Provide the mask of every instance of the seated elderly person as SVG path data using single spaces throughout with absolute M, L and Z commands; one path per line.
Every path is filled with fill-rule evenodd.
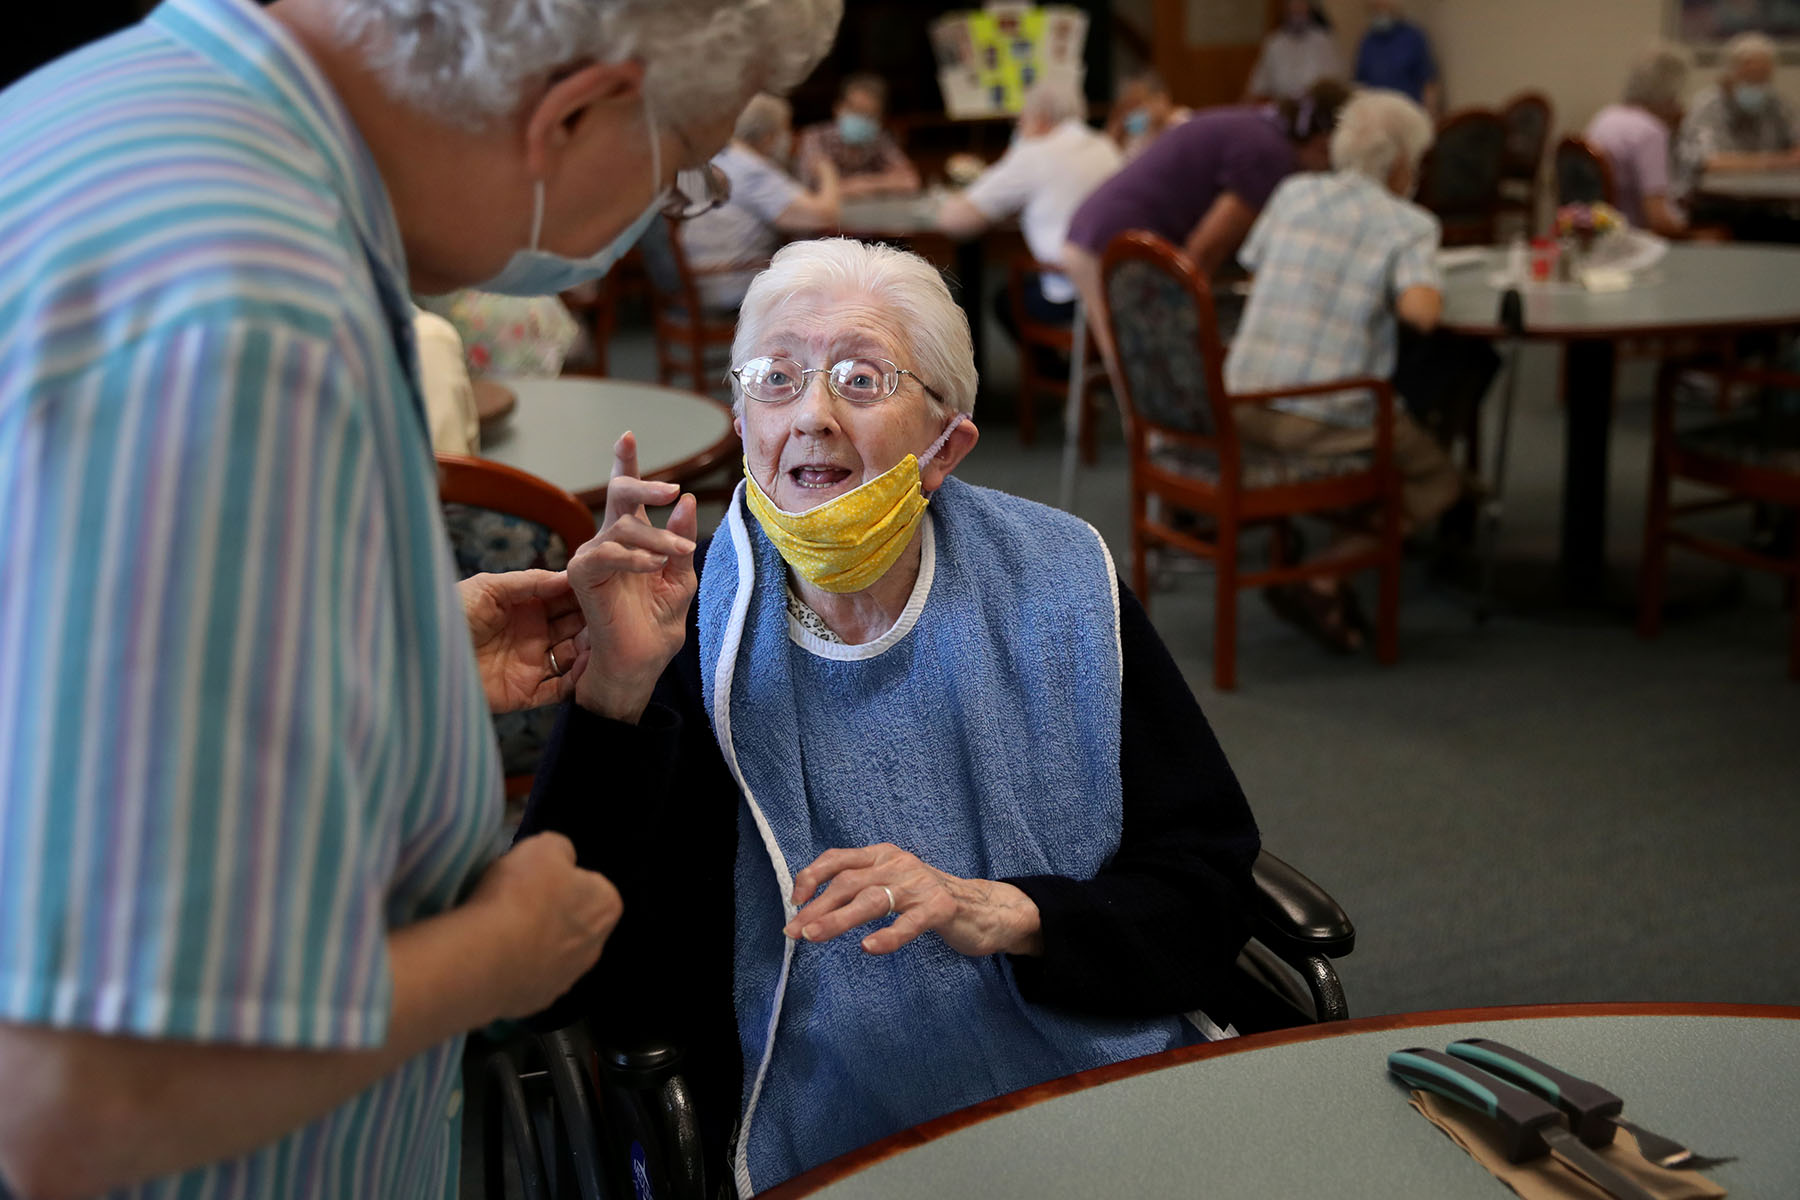
M 1072 215 L 1089 194 L 1115 172 L 1124 160 L 1110 139 L 1086 124 L 1084 96 L 1071 84 L 1039 83 L 1025 96 L 1014 144 L 963 193 L 949 198 L 939 207 L 938 227 L 955 237 L 972 237 L 997 221 L 1018 214 L 1025 240 L 1035 260 L 1052 265 L 1059 263 Z M 1067 325 L 1072 318 L 1077 292 L 1061 274 L 1028 275 L 1024 301 L 1027 313 L 1036 321 Z M 1009 296 L 1004 291 L 996 297 L 996 311 L 1003 326 L 1016 335 L 1015 322 Z
M 1397 92 L 1361 92 L 1344 107 L 1331 142 L 1332 172 L 1291 177 L 1275 192 L 1239 255 L 1255 276 L 1251 296 L 1224 366 L 1227 389 L 1247 392 L 1354 377 L 1388 377 L 1396 367 L 1397 321 L 1425 331 L 1434 327 L 1442 309 L 1442 285 L 1435 259 L 1442 231 L 1435 217 L 1410 201 L 1421 159 L 1433 140 L 1433 124 L 1423 109 Z M 1286 455 L 1332 457 L 1370 451 L 1375 442 L 1374 401 L 1365 391 L 1236 407 L 1237 432 L 1247 445 Z M 1438 443 L 1402 411 L 1396 411 L 1392 454 L 1403 480 L 1405 517 L 1415 525 L 1439 515 L 1460 497 L 1463 479 Z M 1337 651 L 1354 650 L 1365 638 L 1361 613 L 1346 577 L 1324 576 L 1264 590 L 1272 608 Z M 1327 560 L 1359 556 L 1373 549 L 1373 534 L 1343 533 L 1318 557 Z
M 1167 84 L 1158 72 L 1146 70 L 1126 78 L 1116 92 L 1113 107 L 1106 126 L 1106 133 L 1128 158 L 1134 158 L 1166 130 L 1182 123 L 1193 115 L 1192 109 L 1175 104 Z
M 934 268 L 907 252 L 837 238 L 786 246 L 747 294 L 733 351 L 746 476 L 710 546 L 696 550 L 694 500 L 683 496 L 664 530 L 641 507 L 671 503 L 675 487 L 637 481 L 630 438 L 621 439 L 604 530 L 570 563 L 593 646 L 559 739 L 565 757 L 531 802 L 523 828 L 561 830 L 620 886 L 626 912 L 600 964 L 550 1016 L 593 1014 L 609 1034 L 648 1033 L 680 1041 L 713 1153 L 739 1120 L 733 1167 L 741 1191 L 761 1190 L 855 1147 L 982 1099 L 1075 1071 L 1202 1040 L 1196 1008 L 1219 1016 L 1247 930 L 1245 900 L 1259 836 L 1243 795 L 1198 705 L 1094 529 L 1068 514 L 952 478 L 979 435 L 970 417 L 976 385 L 967 321 Z
M 810 191 L 798 184 L 783 167 L 792 150 L 791 106 L 785 99 L 761 93 L 752 98 L 738 118 L 731 141 L 712 161 L 730 181 L 730 195 L 724 206 L 686 221 L 679 236 L 690 266 L 698 273 L 702 304 L 711 309 L 735 310 L 755 273 L 789 233 L 811 233 L 835 227 L 840 217 L 841 196 L 837 171 L 827 159 L 817 170 L 818 185 Z M 735 271 L 731 267 L 752 262 L 757 266 Z
M 844 195 L 852 197 L 888 193 L 917 192 L 922 184 L 918 171 L 883 124 L 888 85 L 880 76 L 864 73 L 845 78 L 830 121 L 809 126 L 800 136 L 797 159 L 797 175 L 810 186 L 820 187 L 822 164 L 831 164 L 843 180 Z
M 1777 53 L 1774 42 L 1762 34 L 1746 33 L 1733 38 L 1724 48 L 1725 68 L 1718 82 L 1696 95 L 1682 120 L 1675 146 L 1676 191 L 1684 200 L 1694 192 L 1707 172 L 1745 171 L 1800 166 L 1800 158 L 1794 114 L 1784 99 L 1772 88 Z
M 1686 59 L 1672 48 L 1658 47 L 1643 55 L 1633 67 L 1621 102 L 1603 107 L 1590 122 L 1583 135 L 1586 142 L 1609 161 L 1618 209 L 1634 224 L 1666 237 L 1685 236 L 1689 226 L 1682 207 L 1675 202 L 1670 184 L 1670 130 L 1680 122 L 1687 71 Z

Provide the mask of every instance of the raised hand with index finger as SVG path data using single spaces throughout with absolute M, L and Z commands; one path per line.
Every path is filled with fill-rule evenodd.
M 674 484 L 639 479 L 635 436 L 628 431 L 617 440 L 602 529 L 570 559 L 567 574 L 587 624 L 589 643 L 582 662 L 577 664 L 576 701 L 597 714 L 634 723 L 641 717 L 661 673 L 684 643 L 689 609 L 698 585 L 693 559 L 697 530 L 697 501 Z M 675 503 L 664 529 L 651 522 L 648 509 Z

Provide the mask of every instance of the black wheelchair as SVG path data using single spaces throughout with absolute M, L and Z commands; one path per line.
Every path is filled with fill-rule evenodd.
M 476 1128 L 465 1140 L 465 1194 L 492 1200 L 716 1200 L 733 1195 L 730 1179 L 708 1178 L 700 1128 L 677 1047 L 661 1044 L 622 1046 L 598 1044 L 581 1023 L 550 1032 L 520 1035 L 498 1046 L 477 1046 L 465 1066 Z M 1239 958 L 1236 994 L 1225 997 L 1220 1012 L 1243 1035 L 1348 1018 L 1349 1010 L 1333 961 L 1352 953 L 1355 929 L 1338 903 L 1303 873 L 1265 850 L 1252 868 L 1256 891 L 1252 938 Z

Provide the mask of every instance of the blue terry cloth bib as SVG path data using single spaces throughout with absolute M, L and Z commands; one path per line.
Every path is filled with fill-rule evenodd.
M 736 870 L 735 1003 L 747 1075 L 734 1167 L 740 1194 L 749 1195 L 858 1146 L 981 1100 L 1063 1075 L 1201 1040 L 1177 1017 L 1125 1022 L 1077 1016 L 1029 1004 L 1019 995 L 1004 956 L 968 959 L 929 933 L 891 956 L 870 956 L 858 945 L 869 926 L 823 944 L 791 943 L 780 931 L 792 914 L 793 875 L 827 849 L 891 842 L 951 875 L 987 879 L 1043 874 L 1091 879 L 1118 849 L 1122 821 L 1118 754 L 1122 670 L 1116 575 L 1105 545 L 1091 526 L 1063 512 L 951 479 L 935 494 L 925 524 L 920 582 L 895 629 L 867 646 L 840 646 L 813 637 L 787 615 L 785 563 L 742 504 L 742 486 L 710 548 L 698 599 L 703 684 L 714 733 L 743 793 Z

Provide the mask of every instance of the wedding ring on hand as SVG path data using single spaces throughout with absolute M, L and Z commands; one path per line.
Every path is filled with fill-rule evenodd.
M 549 661 L 552 675 L 559 676 L 564 673 L 558 662 L 553 647 L 548 650 Z
M 890 917 L 894 916 L 897 910 L 894 895 L 889 887 L 885 885 L 878 885 L 886 895 L 888 902 L 888 910 L 885 916 Z

